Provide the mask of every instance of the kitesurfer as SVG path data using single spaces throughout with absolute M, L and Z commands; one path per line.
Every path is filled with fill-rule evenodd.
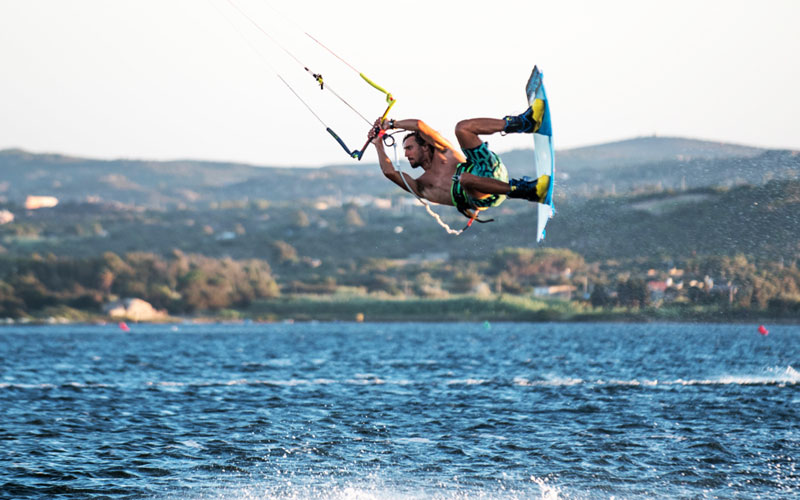
M 535 180 L 527 177 L 509 180 L 507 171 L 499 156 L 490 150 L 480 136 L 498 133 L 534 133 L 541 123 L 534 118 L 535 106 L 531 106 L 523 114 L 501 118 L 478 118 L 463 120 L 456 125 L 455 132 L 460 148 L 456 148 L 439 133 L 424 122 L 416 119 L 392 120 L 377 120 L 369 136 L 377 150 L 381 169 L 385 176 L 405 190 L 411 189 L 418 196 L 438 204 L 453 205 L 467 217 L 474 218 L 475 212 L 499 205 L 506 197 L 523 199 L 533 202 L 543 202 L 549 188 L 550 176 L 544 175 Z M 403 149 L 406 157 L 413 168 L 420 167 L 425 171 L 415 179 L 396 170 L 385 150 L 380 131 L 395 129 L 410 131 L 403 139 Z

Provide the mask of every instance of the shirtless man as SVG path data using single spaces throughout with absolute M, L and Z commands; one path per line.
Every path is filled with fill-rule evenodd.
M 375 129 L 369 135 L 377 150 L 381 169 L 385 176 L 408 192 L 406 185 L 418 196 L 438 204 L 453 205 L 463 214 L 472 219 L 479 211 L 501 204 L 506 197 L 524 199 L 534 202 L 542 202 L 547 194 L 550 178 L 546 174 L 536 179 L 523 178 L 509 180 L 506 168 L 497 154 L 489 150 L 488 143 L 482 141 L 479 135 L 501 132 L 510 133 L 534 133 L 541 124 L 534 119 L 533 109 L 529 107 L 523 114 L 515 116 L 507 116 L 502 119 L 486 118 L 467 119 L 458 123 L 455 132 L 461 150 L 459 151 L 438 132 L 419 119 L 377 121 L 375 126 L 381 130 L 398 129 L 410 131 L 403 139 L 404 154 L 413 168 L 420 167 L 425 171 L 416 179 L 397 171 L 386 153 L 384 144 Z

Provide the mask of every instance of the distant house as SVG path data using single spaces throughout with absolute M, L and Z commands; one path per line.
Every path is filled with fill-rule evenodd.
M 348 197 L 346 201 L 351 204 L 355 205 L 359 207 L 365 207 L 373 204 L 374 197 L 369 195 L 360 195 L 358 196 L 354 196 Z
M 532 294 L 537 297 L 559 298 L 568 300 L 572 298 L 572 295 L 577 288 L 572 285 L 556 285 L 552 286 L 535 287 Z
M 0 225 L 6 224 L 14 221 L 15 217 L 13 213 L 7 210 L 0 210 Z
M 157 310 L 148 302 L 138 298 L 127 298 L 119 301 L 110 302 L 103 307 L 103 312 L 113 319 L 124 319 L 134 321 L 153 321 L 167 319 L 167 312 Z
M 481 281 L 473 286 L 470 291 L 471 294 L 486 297 L 490 296 L 492 292 L 491 288 L 489 284 L 483 281 Z
M 416 253 L 409 255 L 407 261 L 417 263 L 431 263 L 440 262 L 438 263 L 446 262 L 449 258 L 449 252 L 424 252 L 422 253 Z
M 229 231 L 225 231 L 215 236 L 216 241 L 228 241 L 236 239 L 237 236 L 236 233 Z
M 667 290 L 670 287 L 671 283 L 667 281 L 648 281 L 647 284 L 647 288 L 650 293 L 651 299 L 653 302 L 665 299 L 664 298 Z
M 710 290 L 714 288 L 714 281 L 710 276 L 705 276 L 703 280 L 704 281 L 694 280 L 689 281 L 689 287 L 695 287 L 701 289 Z
M 328 210 L 331 206 L 332 204 L 326 201 L 322 200 L 315 201 L 312 205 L 315 209 L 319 211 L 323 211 Z
M 713 295 L 727 299 L 728 302 L 732 304 L 739 290 L 738 287 L 731 282 L 729 280 L 726 284 L 718 285 L 714 286 L 710 293 Z
M 42 208 L 49 208 L 54 207 L 58 205 L 59 201 L 56 197 L 48 196 L 34 196 L 30 195 L 26 197 L 25 206 L 26 210 L 34 210 Z
M 668 272 L 670 276 L 675 277 L 682 277 L 684 274 L 684 270 L 675 268 L 676 267 L 671 267 Z
M 372 203 L 375 208 L 385 210 L 392 210 L 392 200 L 388 198 L 375 198 Z

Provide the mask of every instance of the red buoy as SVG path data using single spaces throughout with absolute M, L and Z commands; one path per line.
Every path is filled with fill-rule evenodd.
M 119 321 L 118 326 L 121 330 L 125 332 L 129 332 L 130 331 L 130 327 L 124 322 L 120 322 Z
M 763 336 L 769 335 L 768 334 L 769 332 L 764 325 L 760 325 L 758 328 L 758 332 Z

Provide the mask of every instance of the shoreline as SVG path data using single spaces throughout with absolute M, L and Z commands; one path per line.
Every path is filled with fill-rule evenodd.
M 508 295 L 484 297 L 470 296 L 455 296 L 444 298 L 400 298 L 355 296 L 349 297 L 325 297 L 303 295 L 260 301 L 246 308 L 199 312 L 195 314 L 162 317 L 150 319 L 123 317 L 111 317 L 92 311 L 84 311 L 60 306 L 29 317 L 16 319 L 0 318 L 0 326 L 78 324 L 113 324 L 124 322 L 132 324 L 231 323 L 298 323 L 321 322 L 386 323 L 510 322 L 521 323 L 733 323 L 800 324 L 800 317 L 787 313 L 680 304 L 639 309 L 613 308 L 594 308 L 586 303 L 560 300 L 548 300 Z

